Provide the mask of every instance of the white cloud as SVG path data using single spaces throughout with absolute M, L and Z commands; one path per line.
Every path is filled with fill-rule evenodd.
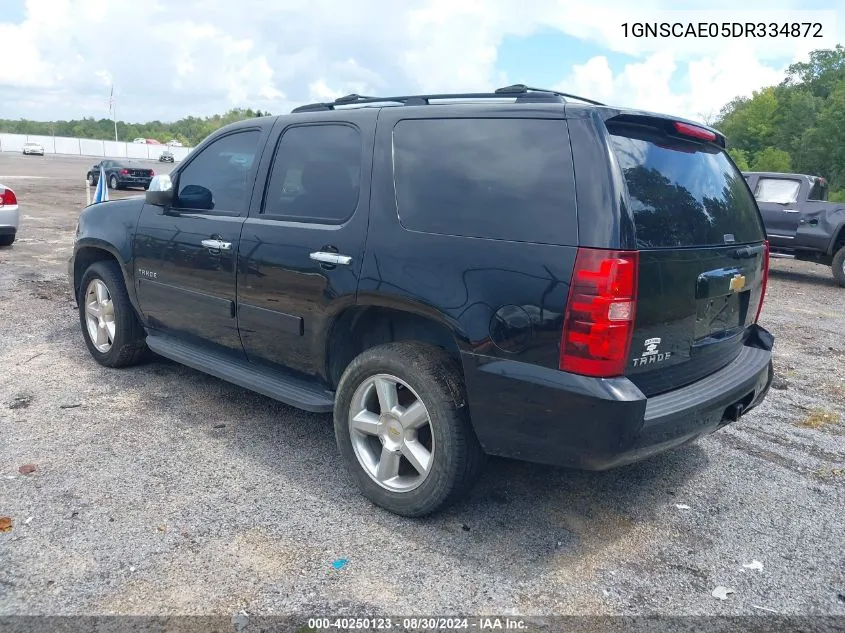
M 660 52 L 649 55 L 641 62 L 627 64 L 619 73 L 613 74 L 606 56 L 597 56 L 580 65 L 574 66 L 570 75 L 560 83 L 557 89 L 587 96 L 617 105 L 672 114 L 700 121 L 712 121 L 726 103 L 737 96 L 750 96 L 755 90 L 778 83 L 784 76 L 785 68 L 768 66 L 749 54 L 739 54 L 735 51 L 726 51 L 718 55 L 680 61 L 672 52 Z M 683 89 L 677 92 L 672 89 L 673 79 L 682 78 Z M 737 64 L 738 59 L 748 60 Z
M 606 56 L 597 56 L 560 74 L 565 89 L 615 103 L 691 115 L 716 111 L 731 98 L 782 78 L 784 55 L 798 57 L 843 37 L 825 13 L 826 40 L 767 40 L 653 39 L 621 37 L 624 21 L 745 21 L 748 16 L 732 10 L 735 2 L 712 0 L 708 12 L 678 12 L 668 0 L 642 0 L 634 10 L 624 2 L 596 2 L 576 8 L 563 0 L 406 0 L 398 4 L 375 0 L 338 3 L 334 0 L 240 0 L 230 3 L 190 0 L 109 0 L 27 0 L 26 20 L 21 24 L 0 24 L 0 101 L 5 115 L 37 118 L 106 116 L 109 83 L 115 81 L 119 116 L 132 120 L 171 119 L 191 114 L 205 115 L 241 105 L 280 113 L 307 100 L 335 98 L 346 93 L 391 94 L 418 91 L 460 91 L 490 89 L 503 83 L 497 52 L 505 36 L 526 36 L 540 28 L 552 28 L 605 48 L 609 53 L 628 53 L 636 59 L 615 73 Z M 757 21 L 775 16 L 774 10 L 790 8 L 792 0 L 773 0 L 749 14 Z M 682 90 L 670 88 L 685 76 Z

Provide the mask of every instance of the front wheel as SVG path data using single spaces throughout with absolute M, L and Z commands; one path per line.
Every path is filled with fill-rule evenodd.
M 842 246 L 834 256 L 832 263 L 832 270 L 834 278 L 841 287 L 845 287 L 845 246 Z
M 96 183 L 93 175 L 89 174 L 87 177 L 87 183 L 89 187 L 93 187 Z
M 129 299 L 119 265 L 113 261 L 98 261 L 91 265 L 82 276 L 77 300 L 81 327 L 86 344 L 91 354 L 98 363 L 113 368 L 129 366 L 138 363 L 146 353 L 145 334 Z
M 5 247 L 10 246 L 14 243 L 16 236 L 15 234 L 8 234 L 4 235 L 0 235 L 0 246 Z
M 470 423 L 462 376 L 457 362 L 441 349 L 425 344 L 404 342 L 385 344 L 366 351 L 353 360 L 341 377 L 334 412 L 335 431 L 338 447 L 347 467 L 355 478 L 363 495 L 376 504 L 398 515 L 413 517 L 423 516 L 441 509 L 463 497 L 480 476 L 485 456 Z

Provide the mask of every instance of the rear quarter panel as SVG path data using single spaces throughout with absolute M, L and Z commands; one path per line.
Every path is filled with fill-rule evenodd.
M 461 352 L 505 358 L 557 368 L 562 320 L 577 248 L 577 235 L 572 235 L 572 245 L 556 245 L 448 235 L 408 230 L 400 224 L 394 181 L 392 140 L 393 128 L 399 120 L 424 116 L 409 108 L 382 110 L 379 117 L 374 156 L 370 222 L 357 299 L 358 305 L 376 305 L 414 312 L 441 322 L 450 328 Z M 514 117 L 514 108 L 506 105 L 499 111 L 491 109 L 479 114 L 471 106 L 465 111 L 449 109 L 442 116 L 498 118 Z M 562 108 L 536 113 L 539 118 L 558 118 L 564 124 Z M 570 207 L 560 212 L 574 212 L 574 185 Z M 572 182 L 570 173 L 560 175 Z

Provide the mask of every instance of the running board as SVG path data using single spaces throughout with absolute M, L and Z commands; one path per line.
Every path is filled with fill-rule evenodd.
M 332 412 L 334 404 L 334 393 L 304 380 L 231 358 L 223 354 L 208 350 L 165 335 L 151 335 L 146 338 L 147 346 L 155 353 L 192 368 L 298 408 L 308 411 L 320 413 Z
M 795 259 L 795 256 L 791 254 L 782 253 L 776 252 L 770 252 L 770 258 L 793 259 Z

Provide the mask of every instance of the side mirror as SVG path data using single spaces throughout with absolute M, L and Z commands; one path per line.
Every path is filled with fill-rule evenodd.
M 180 207 L 188 209 L 209 210 L 213 209 L 214 205 L 212 192 L 208 189 L 199 185 L 188 185 L 183 188 L 179 194 L 179 203 Z
M 172 205 L 174 200 L 174 193 L 171 179 L 168 174 L 161 174 L 153 177 L 147 190 L 145 196 L 146 203 L 157 206 L 168 207 Z

